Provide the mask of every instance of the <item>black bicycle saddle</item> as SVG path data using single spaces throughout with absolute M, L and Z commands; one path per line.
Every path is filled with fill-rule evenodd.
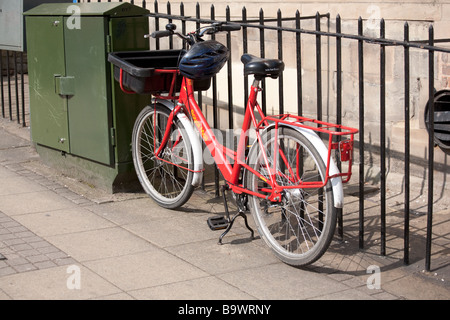
M 272 59 L 260 58 L 250 54 L 245 54 L 240 58 L 244 65 L 244 74 L 245 76 L 253 74 L 258 81 L 264 77 L 270 77 L 276 79 L 281 74 L 284 69 L 284 62 L 278 59 Z

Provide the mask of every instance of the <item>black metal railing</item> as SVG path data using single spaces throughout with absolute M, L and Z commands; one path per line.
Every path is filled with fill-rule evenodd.
M 259 42 L 259 56 L 265 57 L 268 50 L 267 42 L 276 43 L 276 57 L 283 59 L 285 46 L 284 37 L 289 34 L 295 39 L 295 61 L 291 67 L 296 70 L 296 78 L 288 80 L 295 83 L 296 110 L 299 115 L 303 115 L 305 111 L 305 101 L 304 86 L 306 82 L 302 73 L 305 58 L 315 59 L 315 115 L 319 120 L 332 114 L 337 124 L 342 124 L 343 112 L 343 57 L 346 53 L 342 41 L 352 42 L 356 45 L 357 57 L 356 63 L 357 75 L 357 122 L 360 131 L 355 145 L 359 160 L 358 166 L 359 212 L 358 226 L 359 246 L 362 250 L 365 245 L 365 212 L 367 206 L 364 199 L 365 175 L 365 155 L 375 152 L 379 155 L 380 175 L 380 204 L 379 227 L 381 237 L 380 254 L 386 256 L 386 177 L 388 152 L 392 153 L 399 152 L 404 159 L 403 173 L 404 177 L 403 232 L 403 262 L 409 265 L 410 235 L 409 218 L 410 214 L 411 140 L 411 104 L 410 80 L 411 72 L 411 49 L 420 50 L 428 55 L 428 152 L 426 163 L 428 172 L 427 213 L 425 265 L 426 270 L 431 270 L 431 257 L 433 214 L 433 176 L 435 168 L 434 157 L 435 144 L 434 135 L 435 52 L 450 54 L 450 49 L 436 46 L 435 43 L 450 42 L 450 39 L 434 39 L 434 26 L 430 24 L 428 30 L 428 39 L 420 41 L 410 41 L 409 23 L 404 23 L 403 39 L 397 40 L 387 39 L 385 21 L 381 19 L 377 30 L 379 37 L 372 37 L 364 34 L 364 21 L 360 18 L 356 21 L 357 33 L 343 33 L 341 19 L 338 14 L 334 20 L 335 30 L 330 32 L 330 14 L 318 14 L 311 16 L 303 16 L 297 11 L 294 16 L 284 17 L 279 9 L 276 14 L 270 13 L 272 17 L 266 17 L 262 8 L 258 14 L 258 18 L 249 19 L 246 7 L 242 8 L 241 16 L 232 18 L 229 6 L 218 20 L 214 5 L 210 7 L 209 17 L 201 17 L 200 3 L 196 5 L 195 17 L 185 15 L 185 8 L 182 2 L 179 7 L 179 15 L 172 13 L 172 5 L 167 3 L 165 13 L 160 12 L 159 3 L 143 0 L 140 4 L 151 11 L 149 18 L 154 31 L 162 29 L 166 23 L 177 21 L 181 24 L 181 31 L 185 34 L 188 23 L 197 26 L 219 20 L 233 22 L 241 25 L 239 44 L 242 53 L 249 52 L 250 42 Z M 403 152 L 389 150 L 386 144 L 386 71 L 387 67 L 386 52 L 388 47 L 400 48 L 403 53 L 403 82 L 404 148 Z M 365 51 L 368 46 L 377 46 L 379 65 L 378 79 L 379 93 L 379 145 L 365 141 L 366 131 L 365 107 L 367 100 L 365 89 L 366 74 L 364 67 L 367 56 Z M 209 99 L 208 104 L 212 105 L 212 125 L 217 128 L 219 121 L 218 109 L 227 109 L 228 130 L 233 128 L 237 110 L 236 105 L 245 107 L 245 102 L 248 96 L 248 78 L 244 77 L 244 87 L 237 88 L 233 83 L 232 58 L 227 66 L 227 88 L 221 85 L 220 92 L 226 91 L 226 102 L 219 101 L 217 79 L 213 78 L 210 99 L 199 94 L 198 101 L 201 107 L 204 99 Z M 324 56 L 329 59 L 334 58 L 335 86 L 335 108 L 331 111 L 325 100 L 327 93 L 323 91 L 324 85 L 322 61 Z M 8 109 L 4 103 L 3 76 L 1 80 L 2 87 L 2 117 L 11 117 L 11 86 L 9 72 L 7 80 Z M 278 80 L 278 112 L 283 113 L 285 108 L 285 78 L 281 77 Z M 303 57 L 305 37 L 309 37 L 310 47 L 315 49 L 315 57 Z M 267 108 L 266 84 L 263 80 L 262 87 L 261 105 L 265 113 Z M 335 52 L 330 54 L 328 46 L 324 53 L 324 39 L 334 39 Z M 343 237 L 343 219 L 341 210 L 338 221 L 338 234 Z M 170 38 L 166 44 L 170 48 L 183 45 L 174 38 Z M 26 123 L 24 115 L 19 116 L 19 104 L 16 93 L 17 122 Z M 219 174 L 216 169 L 214 177 L 216 195 L 219 191 Z M 225 42 L 228 47 L 232 50 L 232 33 L 227 33 Z M 159 39 L 153 40 L 153 49 L 158 50 L 163 46 Z M 236 91 L 243 92 L 243 101 L 238 102 L 234 99 Z M 438 167 L 444 173 L 449 170 L 445 164 Z M 302 27 L 305 20 L 311 28 Z M 275 55 L 275 49 L 270 47 L 271 54 Z
M 0 50 L 0 92 L 1 114 L 3 118 L 7 118 L 11 121 L 15 121 L 23 126 L 27 126 L 26 112 L 25 91 L 25 65 L 26 65 L 23 52 Z M 7 54 L 3 58 L 3 51 Z
M 364 69 L 365 57 L 364 50 L 367 45 L 379 46 L 379 109 L 380 118 L 379 123 L 380 143 L 379 147 L 380 169 L 380 255 L 386 255 L 386 174 L 387 170 L 386 121 L 386 46 L 402 47 L 404 52 L 404 116 L 405 122 L 404 137 L 405 141 L 404 152 L 405 161 L 404 170 L 405 179 L 404 188 L 404 245 L 403 260 L 405 264 L 409 264 L 409 255 L 410 175 L 410 152 L 410 57 L 409 52 L 411 48 L 423 50 L 428 53 L 428 80 L 429 114 L 428 173 L 427 214 L 425 268 L 430 271 L 431 246 L 432 242 L 434 150 L 435 145 L 433 123 L 434 107 L 433 103 L 435 88 L 434 80 L 435 52 L 450 53 L 449 49 L 435 46 L 434 31 L 433 24 L 429 26 L 428 41 L 409 41 L 409 23 L 404 23 L 404 40 L 391 40 L 385 38 L 385 21 L 381 18 L 379 26 L 379 38 L 366 36 L 363 32 L 363 20 L 359 17 L 357 34 L 341 33 L 341 19 L 339 14 L 336 18 L 336 30 L 333 32 L 321 30 L 321 19 L 330 19 L 330 14 L 318 14 L 314 16 L 301 16 L 297 10 L 295 17 L 284 18 L 279 10 L 276 18 L 265 19 L 263 9 L 259 13 L 259 19 L 248 21 L 246 8 L 242 8 L 242 18 L 230 20 L 230 7 L 226 7 L 225 20 L 242 25 L 242 45 L 244 54 L 248 51 L 248 30 L 252 28 L 259 29 L 260 56 L 264 57 L 266 52 L 266 31 L 276 31 L 278 59 L 283 59 L 283 33 L 295 33 L 296 43 L 297 95 L 297 111 L 300 116 L 303 112 L 303 81 L 301 73 L 302 63 L 302 35 L 311 35 L 315 37 L 315 43 L 316 61 L 316 116 L 320 121 L 323 117 L 322 66 L 322 37 L 333 37 L 336 42 L 336 122 L 342 125 L 342 39 L 356 41 L 358 49 L 358 100 L 359 132 L 357 144 L 359 156 L 359 247 L 363 250 L 365 243 L 365 214 L 364 186 L 366 145 L 365 140 L 365 73 Z M 196 18 L 183 16 L 184 9 L 180 8 L 181 15 L 172 15 L 169 2 L 165 14 L 159 12 L 157 2 L 155 2 L 154 12 L 149 15 L 154 19 L 156 31 L 160 28 L 161 18 L 171 22 L 176 19 L 182 21 L 184 32 L 186 21 L 194 21 L 198 24 L 215 22 L 214 6 L 211 6 L 211 16 L 206 19 L 199 16 L 199 4 L 197 4 Z M 228 94 L 229 128 L 233 127 L 233 92 L 231 63 L 228 63 Z M 279 112 L 284 113 L 284 80 L 281 76 L 278 81 Z M 217 87 L 213 79 L 212 103 L 213 107 L 213 125 L 217 126 Z M 300 22 L 307 19 L 315 21 L 315 30 L 302 29 Z M 339 213 L 338 232 L 342 237 L 343 227 L 342 212 Z M 295 21 L 295 28 L 283 27 L 284 21 Z M 263 110 L 266 111 L 266 99 L 264 89 L 261 100 Z M 248 95 L 248 80 L 245 78 L 244 93 L 245 100 Z M 215 182 L 217 196 L 219 188 L 219 178 L 216 170 Z M 227 45 L 231 48 L 230 35 L 227 34 Z M 442 39 L 438 42 L 448 42 L 448 39 Z M 155 48 L 161 48 L 158 40 Z M 274 21 L 277 25 L 267 25 Z M 172 40 L 169 47 L 173 46 Z M 372 150 L 375 146 L 369 146 Z

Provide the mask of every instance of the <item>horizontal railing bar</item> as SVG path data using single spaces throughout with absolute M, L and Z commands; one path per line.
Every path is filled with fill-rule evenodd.
M 281 18 L 281 21 L 296 21 L 297 19 L 302 20 L 312 20 L 317 18 L 315 15 L 313 16 L 300 16 L 299 18 L 293 17 Z M 267 18 L 269 19 L 264 19 L 265 22 L 275 22 L 280 21 L 276 18 Z M 319 17 L 322 18 L 330 18 L 330 14 L 328 13 L 324 14 L 319 14 Z M 260 22 L 260 20 L 259 19 L 249 20 L 248 19 L 244 22 L 249 23 L 256 22 Z M 238 23 L 242 23 L 245 21 L 241 20 L 234 20 L 231 22 Z
M 450 48 L 443 48 L 432 45 L 428 45 L 421 41 L 413 41 L 407 42 L 403 40 L 398 40 L 375 38 L 369 37 L 362 35 L 355 35 L 344 33 L 329 32 L 325 31 L 300 29 L 285 27 L 271 26 L 258 24 L 258 25 L 247 23 L 243 23 L 239 21 L 230 21 L 230 22 L 239 24 L 244 27 L 251 28 L 265 29 L 267 30 L 282 31 L 315 35 L 334 37 L 342 39 L 347 39 L 363 41 L 370 44 L 393 46 L 399 46 L 422 49 L 430 51 L 434 51 L 450 53 Z M 156 13 L 152 13 L 147 16 L 170 19 L 176 19 L 188 21 L 193 21 L 206 24 L 210 23 L 223 22 L 225 21 L 221 21 L 208 19 L 199 19 L 195 18 L 178 16 Z M 443 38 L 441 42 L 447 42 Z
M 150 13 L 145 16 L 149 16 L 157 18 L 176 19 L 186 21 L 197 21 L 203 23 L 210 23 L 219 22 L 219 21 L 207 19 L 202 19 L 194 18 L 191 16 L 174 15 L 161 13 Z M 299 19 L 302 20 L 309 20 L 316 19 L 316 15 L 312 16 L 300 16 Z M 298 19 L 295 17 L 286 17 L 281 19 L 281 21 L 295 21 Z M 276 18 L 265 18 L 263 22 L 276 22 L 279 20 Z M 320 18 L 330 18 L 330 13 L 320 14 L 319 15 Z M 249 23 L 256 22 L 260 22 L 260 19 L 248 20 L 248 19 L 244 22 Z M 229 22 L 238 23 L 243 23 L 243 20 L 233 20 Z
M 434 43 L 450 43 L 450 38 L 445 38 L 441 39 L 433 39 L 434 41 Z M 415 41 L 410 41 L 410 43 L 429 43 L 429 40 L 413 40 Z

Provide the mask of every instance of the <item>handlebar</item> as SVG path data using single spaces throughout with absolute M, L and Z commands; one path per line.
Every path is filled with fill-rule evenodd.
M 163 30 L 161 31 L 156 31 L 151 34 L 150 37 L 155 38 L 161 38 L 169 36 L 173 34 L 174 34 L 174 32 L 170 30 Z M 147 36 L 148 38 L 148 35 Z
M 222 31 L 239 31 L 241 28 L 241 26 L 236 24 L 225 24 L 227 25 L 222 25 Z
M 176 28 L 175 24 L 166 24 L 166 30 L 156 31 L 149 35 L 145 35 L 145 38 L 151 37 L 156 39 L 170 36 L 175 34 L 180 37 L 186 41 L 191 45 L 198 41 L 206 34 L 214 34 L 218 32 L 224 32 L 239 31 L 241 28 L 241 26 L 236 24 L 226 24 L 221 22 L 219 23 L 214 23 L 211 25 L 203 27 L 187 35 L 182 35 L 181 33 L 175 32 Z

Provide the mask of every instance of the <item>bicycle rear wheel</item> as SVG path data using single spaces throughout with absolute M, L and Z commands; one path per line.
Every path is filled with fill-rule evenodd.
M 173 124 L 170 130 L 170 136 L 159 158 L 155 156 L 165 132 L 170 114 L 170 110 L 159 104 L 148 106 L 141 111 L 135 123 L 132 136 L 132 152 L 135 169 L 141 184 L 146 193 L 156 202 L 161 206 L 166 208 L 173 209 L 177 208 L 184 204 L 190 197 L 194 189 L 192 185 L 193 171 L 193 153 L 190 141 L 182 123 L 178 119 L 174 118 Z
M 336 210 L 333 204 L 333 192 L 330 181 L 322 188 L 284 189 L 282 202 L 274 202 L 255 196 L 249 196 L 249 205 L 260 235 L 277 256 L 284 262 L 291 265 L 300 266 L 310 264 L 320 258 L 328 248 L 334 234 L 336 223 Z M 276 155 L 276 181 L 281 186 L 288 186 L 297 185 L 299 180 L 304 181 L 324 181 L 326 167 L 319 153 L 306 137 L 295 129 L 283 127 L 278 129 L 277 135 L 275 135 L 275 129 L 269 130 L 262 135 L 263 151 L 257 141 L 251 149 L 248 159 L 250 166 L 270 181 L 269 172 L 263 157 L 264 151 L 267 156 L 269 166 L 273 171 L 274 165 L 274 155 Z M 268 194 L 268 184 L 262 179 L 248 171 L 246 175 L 246 185 L 250 190 L 264 194 L 264 190 Z

